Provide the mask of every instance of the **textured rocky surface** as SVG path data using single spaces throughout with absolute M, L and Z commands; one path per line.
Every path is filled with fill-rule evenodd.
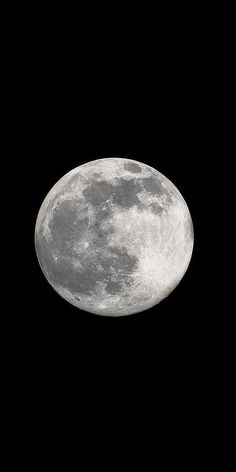
M 48 281 L 61 296 L 74 305 L 82 309 L 96 314 L 113 316 L 126 315 L 142 311 L 158 303 L 170 293 L 179 282 L 187 269 L 191 257 L 193 245 L 193 229 L 190 213 L 183 198 L 175 186 L 159 172 L 149 166 L 133 160 L 117 158 L 107 158 L 89 162 L 74 169 L 59 180 L 50 191 L 41 206 L 36 223 L 35 234 L 35 246 L 40 265 Z

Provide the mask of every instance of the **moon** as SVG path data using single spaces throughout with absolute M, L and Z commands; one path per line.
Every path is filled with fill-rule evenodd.
M 70 303 L 82 310 L 99 315 L 110 316 L 124 316 L 144 311 L 159 303 L 170 294 L 181 280 L 188 267 L 192 254 L 194 237 L 192 219 L 186 203 L 179 191 L 171 181 L 155 169 L 135 160 L 111 157 L 88 162 L 72 170 L 62 177 L 51 189 L 42 204 L 37 217 L 35 229 L 35 247 L 40 266 L 46 278 L 57 293 Z

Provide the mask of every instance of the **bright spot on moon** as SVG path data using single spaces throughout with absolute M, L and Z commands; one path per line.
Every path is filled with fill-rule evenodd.
M 134 160 L 118 158 L 106 158 L 89 162 L 74 169 L 61 178 L 49 192 L 42 204 L 38 214 L 35 230 L 35 247 L 40 266 L 45 276 L 54 289 L 66 300 L 80 309 L 100 315 L 113 316 L 128 315 L 143 311 L 157 304 L 171 293 L 182 278 L 188 267 L 193 249 L 193 227 L 191 217 L 186 203 L 174 184 L 154 168 Z

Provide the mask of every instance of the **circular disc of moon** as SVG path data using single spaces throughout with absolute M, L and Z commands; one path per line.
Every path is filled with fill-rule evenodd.
M 134 160 L 119 158 L 106 158 L 92 161 L 79 166 L 62 177 L 51 189 L 43 202 L 38 214 L 35 230 L 35 247 L 40 266 L 49 283 L 67 301 L 78 308 L 98 315 L 113 316 L 129 315 L 146 310 L 155 305 L 170 294 L 180 281 L 187 269 L 191 258 L 193 246 L 193 229 L 191 217 L 187 206 L 180 193 L 170 180 L 152 167 Z

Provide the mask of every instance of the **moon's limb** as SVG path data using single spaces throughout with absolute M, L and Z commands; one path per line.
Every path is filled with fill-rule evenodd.
M 177 188 L 165 177 L 153 168 L 134 160 L 115 158 L 108 158 L 90 162 L 74 169 L 59 180 L 50 191 L 41 206 L 36 223 L 35 234 L 35 245 L 40 265 L 48 281 L 60 295 L 74 305 L 86 311 L 102 315 L 118 316 L 131 314 L 145 310 L 158 303 L 172 291 L 182 278 L 190 262 L 193 246 L 193 229 L 191 217 L 187 205 Z

